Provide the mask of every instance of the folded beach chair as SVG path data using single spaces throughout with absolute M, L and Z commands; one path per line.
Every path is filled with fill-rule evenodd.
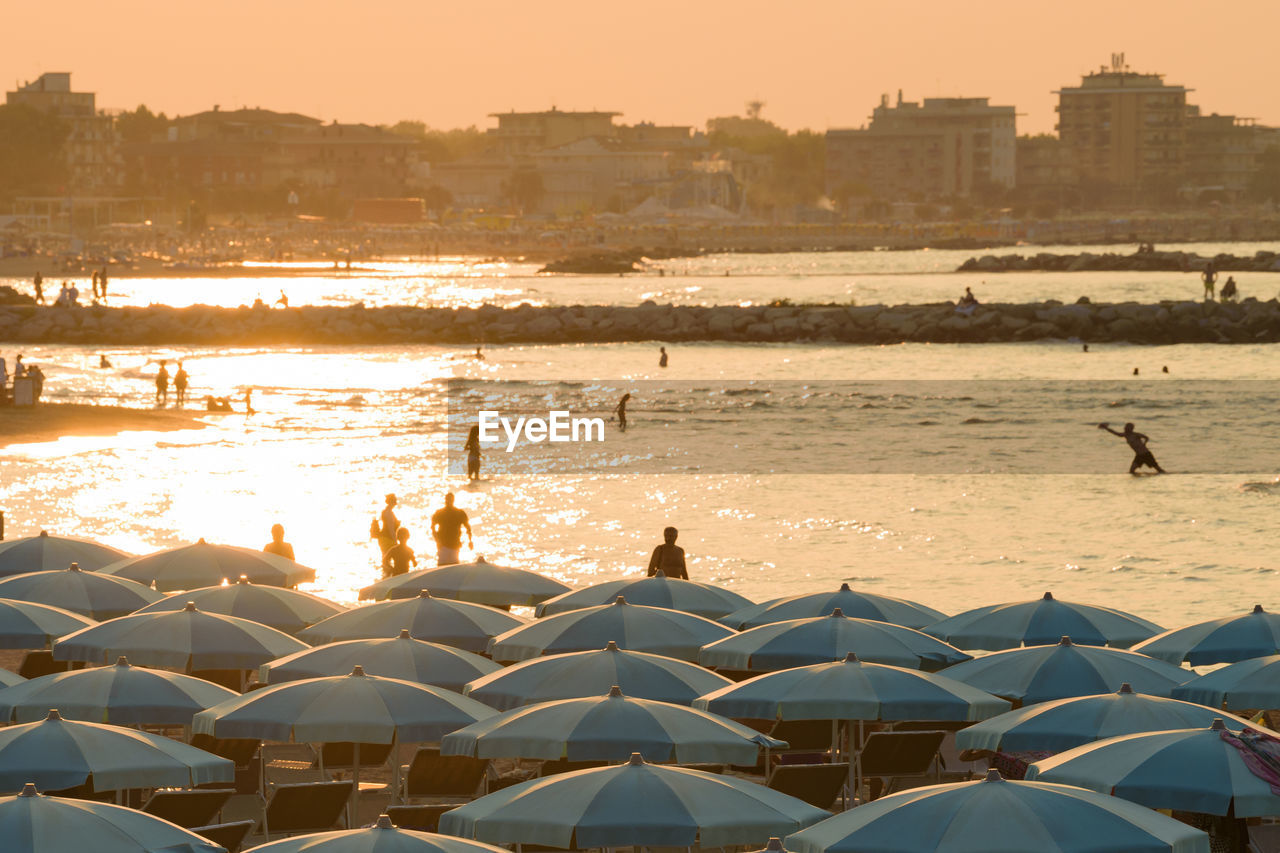
M 234 788 L 211 788 L 207 789 L 157 789 L 142 807 L 142 811 L 185 828 L 190 828 L 210 825 L 217 819 L 223 807 L 235 792 Z
M 238 853 L 242 850 L 247 839 L 255 824 L 254 819 L 192 828 L 191 831 L 213 843 L 226 849 L 227 853 Z
M 488 761 L 467 756 L 442 756 L 438 747 L 419 747 L 410 764 L 400 766 L 397 776 L 395 803 L 408 803 L 414 800 L 433 798 L 452 798 L 460 803 L 476 797 L 485 779 Z
M 275 788 L 263 811 L 262 832 L 265 841 L 270 841 L 272 836 L 330 831 L 341 820 L 354 788 L 350 781 L 315 782 L 280 785 Z

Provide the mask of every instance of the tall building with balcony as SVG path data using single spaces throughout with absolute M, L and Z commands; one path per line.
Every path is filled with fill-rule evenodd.
M 488 130 L 500 154 L 504 156 L 521 156 L 593 137 L 617 137 L 619 129 L 612 120 L 621 113 L 594 111 L 583 112 L 561 111 L 554 107 L 549 111 L 493 113 L 490 117 L 497 118 L 499 127 Z
M 1181 177 L 1186 167 L 1187 93 L 1193 91 L 1182 86 L 1166 84 L 1161 74 L 1134 72 L 1125 64 L 1123 54 L 1115 54 L 1111 66 L 1083 76 L 1080 86 L 1063 88 L 1054 92 L 1059 96 L 1057 129 L 1074 171 L 1080 178 L 1104 181 L 1131 196 L 1153 179 Z
M 70 129 L 64 148 L 68 172 L 68 193 L 87 195 L 108 194 L 122 184 L 123 176 L 120 167 L 118 143 L 113 117 L 96 109 L 95 93 L 72 91 L 70 72 L 50 72 L 7 93 L 5 103 L 25 105 L 61 119 Z
M 891 106 L 887 94 L 875 109 L 868 127 L 856 129 L 833 129 L 826 133 L 827 192 L 838 195 L 851 187 L 886 200 L 931 199 L 967 196 L 991 184 L 1011 189 L 1016 177 L 1016 109 L 1011 106 L 992 106 L 987 98 L 925 98 L 922 103 L 904 102 L 899 91 L 897 103 Z
M 1183 194 L 1191 198 L 1212 198 L 1237 201 L 1245 197 L 1260 167 L 1260 157 L 1269 148 L 1280 144 L 1280 129 L 1258 125 L 1254 119 L 1219 114 L 1201 115 L 1198 108 L 1189 106 L 1186 133 L 1186 164 Z

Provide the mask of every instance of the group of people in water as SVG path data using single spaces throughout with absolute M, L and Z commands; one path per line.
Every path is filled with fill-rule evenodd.
M 184 407 L 187 401 L 187 393 L 190 386 L 190 377 L 181 360 L 177 361 L 176 371 L 171 375 L 168 369 L 168 360 L 161 359 L 155 378 L 155 403 L 159 408 L 168 404 L 170 387 L 174 388 L 175 406 Z M 229 397 L 223 396 L 206 395 L 203 399 L 205 410 L 209 412 L 229 413 L 235 411 Z M 252 389 L 246 389 L 243 395 L 244 414 L 254 414 L 252 403 Z M 111 364 L 105 355 L 100 357 L 100 368 L 110 368 Z
M 54 299 L 53 304 L 57 306 L 68 307 L 79 307 L 80 290 L 73 281 L 63 281 L 58 294 Z M 101 299 L 104 303 L 107 297 L 108 279 L 107 269 L 104 265 L 100 270 L 95 269 L 92 273 L 91 283 L 93 303 L 97 305 Z M 34 298 L 37 304 L 45 305 L 44 282 L 42 273 L 38 270 L 33 277 Z
M 395 494 L 387 494 L 381 515 L 371 523 L 370 536 L 378 542 L 381 555 L 382 577 L 391 577 L 404 574 L 418 562 L 414 551 L 408 544 L 410 529 L 400 524 L 395 512 L 398 501 Z M 474 548 L 472 531 L 467 513 L 455 505 L 455 495 L 451 491 L 444 496 L 444 506 L 432 515 L 430 527 L 432 536 L 436 544 L 438 566 L 458 564 L 462 545 L 462 532 L 465 528 L 468 548 Z

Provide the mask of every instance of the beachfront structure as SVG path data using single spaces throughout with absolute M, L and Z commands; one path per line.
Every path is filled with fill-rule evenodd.
M 845 194 L 850 190 L 892 201 L 964 197 L 993 185 L 1010 189 L 1015 183 L 1016 139 L 1016 109 L 1011 106 L 993 106 L 986 97 L 925 98 L 922 103 L 904 101 L 900 91 L 896 104 L 890 105 L 888 94 L 882 97 L 867 127 L 856 129 L 831 129 L 826 134 L 826 182 L 829 195 Z
M 1186 180 L 1183 186 L 1183 194 L 1193 199 L 1210 199 L 1237 201 L 1245 196 L 1260 166 L 1260 156 L 1270 147 L 1280 146 L 1280 129 L 1258 125 L 1254 119 L 1218 114 L 1200 115 L 1198 107 L 1188 107 L 1186 134 Z
M 280 150 L 292 178 L 305 186 L 336 190 L 345 197 L 369 195 L 392 196 L 402 192 L 408 184 L 423 184 L 430 176 L 429 166 L 419 158 L 420 145 L 416 140 L 381 127 L 364 124 L 340 124 L 336 122 L 311 128 L 299 134 L 292 134 L 281 141 Z
M 1079 87 L 1065 87 L 1053 93 L 1059 96 L 1057 129 L 1072 166 L 1081 179 L 1105 182 L 1130 199 L 1142 188 L 1167 178 L 1178 179 L 1185 170 L 1188 115 L 1186 97 L 1190 89 L 1165 83 L 1162 74 L 1133 72 L 1124 62 L 1124 54 L 1114 54 L 1111 65 L 1084 76 Z
M 634 150 L 612 138 L 591 137 L 541 151 L 531 157 L 537 171 L 541 176 L 545 193 L 542 208 L 554 212 L 596 211 L 628 209 L 644 199 L 646 186 L 651 187 L 669 176 L 668 155 L 663 150 Z
M 1018 137 L 1016 144 L 1016 186 L 1021 196 L 1028 201 L 1046 201 L 1060 203 L 1075 198 L 1067 191 L 1077 183 L 1073 167 L 1059 138 L 1048 134 Z
M 487 130 L 496 144 L 497 153 L 504 156 L 520 156 L 555 147 L 592 137 L 616 137 L 619 129 L 613 123 L 613 119 L 622 113 L 603 111 L 560 111 L 554 106 L 548 111 L 493 113 L 489 116 L 498 119 L 498 127 Z
M 118 143 L 112 116 L 97 110 L 95 92 L 72 92 L 70 72 L 49 72 L 6 93 L 6 103 L 10 105 L 21 104 L 57 117 L 69 126 L 69 134 L 64 148 L 68 174 L 68 194 L 107 195 L 122 184 Z

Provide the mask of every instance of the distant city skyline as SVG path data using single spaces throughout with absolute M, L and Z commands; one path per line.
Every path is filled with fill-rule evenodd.
M 9 40 L 0 62 L 6 90 L 49 71 L 70 71 L 76 91 L 97 92 L 99 107 L 131 109 L 141 103 L 171 115 L 242 106 L 301 112 L 323 119 L 382 124 L 416 119 L 438 129 L 494 125 L 488 113 L 512 110 L 618 110 L 624 123 L 688 124 L 702 130 L 710 117 L 741 114 L 751 99 L 764 101 L 762 116 L 790 130 L 863 126 L 883 93 L 915 101 L 928 97 L 989 97 L 992 104 L 1017 106 L 1019 134 L 1053 133 L 1055 89 L 1072 85 L 1122 51 L 1130 67 L 1194 89 L 1188 100 L 1203 110 L 1280 124 L 1280 90 L 1260 84 L 1274 64 L 1267 40 L 1249 36 L 1280 26 L 1280 3 L 1239 0 L 1229 10 L 1184 0 L 1113 5 L 1097 0 L 1078 0 L 1065 15 L 1044 4 L 993 0 L 974 5 L 927 0 L 925 13 L 904 17 L 896 4 L 834 0 L 800 0 L 785 7 L 756 0 L 608 4 L 571 0 L 532 4 L 501 0 L 480 4 L 444 4 L 425 0 L 373 0 L 357 5 L 337 0 L 225 0 L 217 5 L 160 3 L 155 0 L 68 0 L 55 6 L 30 4 L 7 10 Z

